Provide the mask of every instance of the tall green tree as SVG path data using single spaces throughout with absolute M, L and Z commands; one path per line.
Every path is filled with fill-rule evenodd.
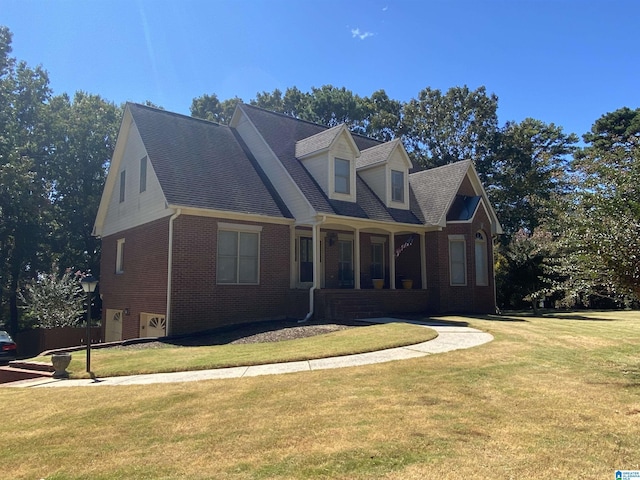
M 498 128 L 497 113 L 498 97 L 494 94 L 488 94 L 483 86 L 471 91 L 467 86 L 450 88 L 444 95 L 439 89 L 426 88 L 419 93 L 417 99 L 413 99 L 404 107 L 404 144 L 410 154 L 417 163 L 426 167 L 435 167 L 467 159 L 473 160 L 480 176 L 486 183 L 492 171 L 491 156 Z
M 52 248 L 60 264 L 77 269 L 91 270 L 94 275 L 99 275 L 100 241 L 91 234 L 100 201 L 108 167 L 114 150 L 121 113 L 120 108 L 96 95 L 77 91 L 72 100 L 65 94 L 52 98 L 47 107 L 49 118 L 48 136 L 51 150 L 48 163 L 47 174 L 52 186 L 51 195 L 53 218 L 53 229 Z
M 8 328 L 14 334 L 18 329 L 18 309 L 17 292 L 24 279 L 33 276 L 38 268 L 48 263 L 50 252 L 47 241 L 51 234 L 49 213 L 51 185 L 47 178 L 46 172 L 49 150 L 46 138 L 46 116 L 44 111 L 51 94 L 48 77 L 41 67 L 31 68 L 10 56 L 12 35 L 8 28 L 0 26 L 0 129 L 0 245 L 1 257 L 0 270 L 1 306 L 0 313 L 9 317 Z
M 626 289 L 640 299 L 640 108 L 633 110 L 625 107 L 604 115 L 596 121 L 589 132 L 583 136 L 587 146 L 576 154 L 573 166 L 576 170 L 576 196 L 571 205 L 567 232 L 581 263 L 581 272 L 598 272 L 600 278 L 606 277 L 621 289 Z
M 191 116 L 216 122 L 222 124 L 229 124 L 237 104 L 242 102 L 241 98 L 235 97 L 232 99 L 228 99 L 221 102 L 215 93 L 213 94 L 206 94 L 192 100 L 192 104 L 190 108 Z
M 331 85 L 324 85 L 321 87 L 312 87 L 309 100 L 308 111 L 304 114 L 303 119 L 331 127 L 344 123 L 350 126 L 355 126 L 362 117 L 362 105 L 361 98 L 349 90 L 344 87 L 338 88 Z
M 403 102 L 391 99 L 384 90 L 377 90 L 370 97 L 366 97 L 361 100 L 361 109 L 360 132 L 370 137 L 383 141 L 389 141 L 402 136 L 404 130 L 403 119 L 403 110 L 404 106 Z
M 307 120 L 314 118 L 309 106 L 311 95 L 301 91 L 296 87 L 291 87 L 286 89 L 284 96 L 281 90 L 276 88 L 273 92 L 260 92 L 256 94 L 256 98 L 251 100 L 249 104 L 262 108 L 287 115 L 295 118 Z
M 553 220 L 558 202 L 569 192 L 570 180 L 568 173 L 569 164 L 578 139 L 575 134 L 564 134 L 562 127 L 529 118 L 519 123 L 509 122 L 499 132 L 492 161 L 493 167 L 492 182 L 486 186 L 504 231 L 503 243 L 508 242 L 515 233 L 521 230 L 532 234 L 539 225 Z

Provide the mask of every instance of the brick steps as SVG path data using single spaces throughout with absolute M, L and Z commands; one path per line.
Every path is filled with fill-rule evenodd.
M 44 378 L 52 378 L 54 369 L 51 365 L 41 362 L 29 362 L 15 361 L 6 366 L 0 366 L 0 384 L 15 382 L 29 379 Z
M 328 310 L 330 318 L 334 320 L 348 320 L 355 319 L 374 318 L 383 316 L 383 312 L 381 306 L 378 302 L 373 301 L 369 298 L 360 298 L 352 296 L 341 298 L 339 297 L 331 299 L 328 303 Z
M 16 360 L 9 363 L 9 367 L 20 369 L 36 371 L 45 372 L 54 372 L 53 364 L 45 362 L 27 361 Z

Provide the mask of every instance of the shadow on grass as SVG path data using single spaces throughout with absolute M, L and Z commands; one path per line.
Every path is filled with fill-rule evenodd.
M 490 315 L 488 319 L 495 319 L 500 320 L 507 319 L 514 319 L 510 321 L 526 321 L 526 317 L 583 321 L 604 321 L 608 322 L 619 321 L 614 318 L 605 318 L 596 314 L 605 312 L 612 313 L 616 311 L 612 310 L 589 310 L 589 314 L 581 314 L 577 310 L 569 310 L 540 309 L 536 314 L 531 310 L 504 311 L 499 315 Z M 476 317 L 473 318 L 482 318 Z
M 528 320 L 517 315 L 499 314 L 483 314 L 461 313 L 459 314 L 452 314 L 449 316 L 457 316 L 476 320 L 510 322 L 528 322 Z M 469 326 L 469 323 L 464 321 L 442 319 L 438 317 L 426 319 L 424 321 L 439 323 L 454 326 Z
M 210 330 L 187 335 L 162 338 L 157 340 L 163 343 L 178 346 L 201 346 L 224 345 L 251 336 L 292 328 L 304 326 L 320 326 L 330 324 L 336 324 L 354 327 L 370 325 L 368 323 L 355 320 L 350 322 L 346 321 L 336 322 L 320 322 L 312 321 L 300 323 L 296 320 L 280 320 L 276 321 L 271 321 L 255 322 L 236 325 L 225 326 Z
M 588 321 L 604 321 L 608 322 L 619 321 L 618 319 L 610 318 L 606 318 L 594 316 L 589 316 L 572 314 L 564 313 L 555 313 L 545 313 L 540 316 L 547 318 L 555 318 L 563 320 Z
M 435 326 L 453 326 L 464 327 L 469 326 L 469 323 L 463 320 L 454 320 L 438 317 L 440 316 L 426 316 L 422 315 L 400 314 L 395 315 L 389 313 L 388 317 L 393 319 L 404 320 L 410 323 L 414 322 L 426 325 Z M 476 318 L 476 317 L 461 314 L 460 317 Z M 443 317 L 449 316 L 450 315 L 443 315 Z M 450 316 L 459 316 L 451 314 Z

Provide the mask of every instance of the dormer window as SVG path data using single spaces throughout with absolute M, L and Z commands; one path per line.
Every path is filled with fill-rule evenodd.
M 336 193 L 346 194 L 350 194 L 350 162 L 351 161 L 339 158 L 335 158 L 334 169 L 335 174 L 334 181 L 334 188 Z
M 404 173 L 396 170 L 391 170 L 391 179 L 392 201 L 397 202 L 404 203 Z

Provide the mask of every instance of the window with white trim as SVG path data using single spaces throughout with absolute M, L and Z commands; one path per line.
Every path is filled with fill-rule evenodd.
M 339 158 L 334 158 L 334 190 L 336 193 L 349 194 L 350 192 L 350 162 L 351 161 Z
M 399 202 L 404 202 L 404 173 L 400 171 L 392 170 L 391 173 L 391 185 L 392 201 Z
M 116 247 L 116 258 L 115 273 L 118 274 L 124 273 L 124 248 L 125 240 L 126 239 L 122 238 L 117 240 Z
M 453 235 L 449 237 L 449 251 L 450 273 L 450 284 L 453 286 L 463 286 L 467 285 L 466 258 L 466 243 L 463 235 L 462 236 Z
M 237 230 L 231 225 L 220 227 L 218 232 L 217 255 L 217 284 L 259 284 L 259 261 L 260 227 L 256 227 L 240 225 Z
M 479 231 L 475 236 L 475 262 L 476 280 L 476 284 L 480 286 L 488 286 L 488 259 L 487 242 L 485 234 Z

